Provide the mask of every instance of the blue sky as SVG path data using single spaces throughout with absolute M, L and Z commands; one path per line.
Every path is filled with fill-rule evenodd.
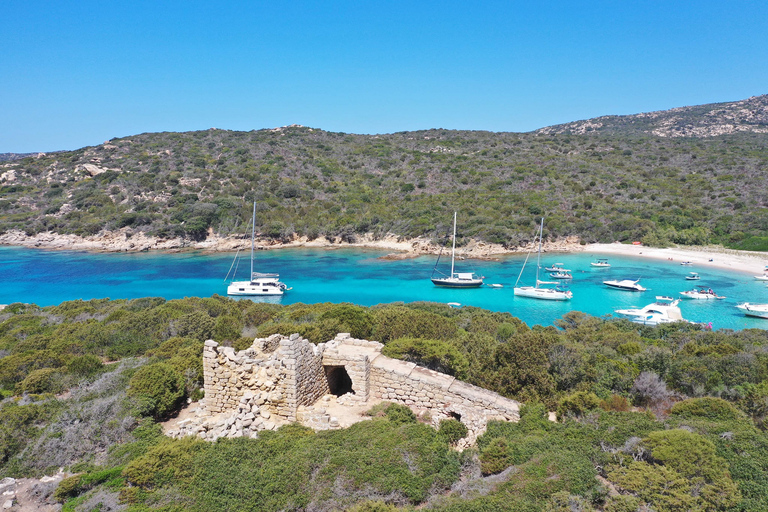
M 630 114 L 688 105 L 737 100 L 768 92 L 768 1 L 593 1 L 587 2 L 325 1 L 215 2 L 205 1 L 77 1 L 1 0 L 0 15 L 0 153 L 75 149 L 118 137 L 147 132 L 219 128 L 249 130 L 296 124 L 349 133 L 380 133 L 433 128 L 526 132 L 543 126 L 609 114 Z

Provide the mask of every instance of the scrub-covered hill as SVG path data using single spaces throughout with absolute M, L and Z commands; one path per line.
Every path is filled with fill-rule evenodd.
M 545 236 L 552 239 L 575 235 L 585 242 L 642 240 L 649 244 L 693 244 L 720 243 L 735 248 L 768 249 L 768 191 L 764 177 L 768 169 L 768 135 L 765 131 L 765 96 L 722 107 L 735 129 L 719 135 L 676 137 L 654 135 L 656 127 L 681 114 L 678 110 L 654 114 L 659 122 L 644 121 L 642 131 L 617 120 L 608 128 L 582 134 L 553 128 L 553 133 L 499 133 L 440 129 L 379 135 L 334 133 L 300 126 L 244 132 L 215 129 L 181 133 L 149 133 L 111 140 L 101 145 L 6 162 L 0 165 L 0 232 L 22 230 L 29 235 L 46 231 L 83 236 L 123 229 L 162 238 L 181 236 L 200 241 L 210 235 L 242 235 L 254 200 L 258 201 L 257 228 L 264 237 L 288 239 L 296 233 L 311 238 L 327 235 L 350 241 L 361 234 L 442 237 L 449 231 L 453 211 L 460 211 L 461 236 L 515 247 L 533 236 L 538 217 L 545 216 Z M 696 125 L 709 122 L 714 106 L 684 109 L 685 123 Z

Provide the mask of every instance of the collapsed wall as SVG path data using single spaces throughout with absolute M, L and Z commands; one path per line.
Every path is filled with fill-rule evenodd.
M 289 337 L 277 335 L 255 340 L 251 347 L 237 353 L 230 347 L 223 347 L 211 340 L 205 342 L 203 358 L 205 399 L 202 413 L 207 416 L 216 415 L 229 418 L 219 421 L 213 429 L 197 425 L 187 431 L 205 438 L 214 438 L 221 435 L 245 435 L 297 420 L 314 428 L 334 428 L 339 425 L 326 418 L 322 422 L 323 407 L 314 412 L 313 406 L 330 394 L 357 403 L 384 400 L 407 405 L 417 413 L 429 416 L 436 427 L 441 419 L 456 418 L 467 426 L 469 433 L 460 445 L 470 445 L 485 430 L 488 420 L 518 421 L 519 417 L 519 403 L 494 393 L 411 363 L 382 356 L 382 343 L 351 338 L 348 334 L 340 333 L 334 340 L 316 345 L 294 333 Z

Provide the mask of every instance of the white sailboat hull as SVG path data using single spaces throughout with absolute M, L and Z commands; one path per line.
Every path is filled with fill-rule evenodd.
M 551 288 L 537 288 L 532 286 L 514 287 L 514 295 L 545 300 L 555 300 L 559 301 L 570 300 L 572 297 L 572 292 L 553 289 Z

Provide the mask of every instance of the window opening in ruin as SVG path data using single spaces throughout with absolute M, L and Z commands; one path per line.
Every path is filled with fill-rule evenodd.
M 330 392 L 336 396 L 341 396 L 347 393 L 354 393 L 352 386 L 352 381 L 346 370 L 343 366 L 325 366 L 324 369 Z
M 460 414 L 456 412 L 449 412 L 449 415 L 454 419 L 461 421 L 461 414 Z

